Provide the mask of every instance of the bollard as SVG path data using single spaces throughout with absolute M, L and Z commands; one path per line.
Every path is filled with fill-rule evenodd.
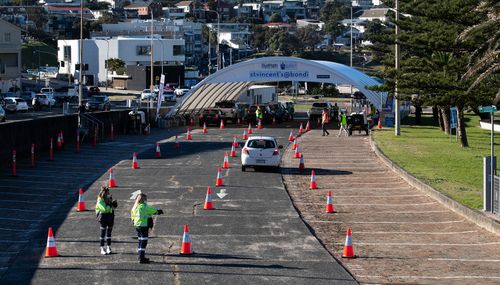
M 77 129 L 76 138 L 76 152 L 79 153 L 80 151 L 80 135 L 78 130 Z
M 35 144 L 32 144 L 31 147 L 31 167 L 35 167 Z
M 12 176 L 16 177 L 17 176 L 16 165 L 16 151 L 15 148 L 12 152 Z
M 49 160 L 52 161 L 53 161 L 53 139 L 51 136 L 50 141 L 49 156 Z
M 111 122 L 110 131 L 110 139 L 113 140 L 114 138 L 114 128 L 112 123 Z

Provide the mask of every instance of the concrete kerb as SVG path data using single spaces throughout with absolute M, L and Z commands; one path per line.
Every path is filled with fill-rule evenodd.
M 375 153 L 390 169 L 396 173 L 412 186 L 428 195 L 449 209 L 469 220 L 479 226 L 497 235 L 500 235 L 500 222 L 487 216 L 483 213 L 465 206 L 426 184 L 410 174 L 391 160 L 385 156 L 385 154 L 381 151 L 371 135 L 370 136 L 370 146 Z

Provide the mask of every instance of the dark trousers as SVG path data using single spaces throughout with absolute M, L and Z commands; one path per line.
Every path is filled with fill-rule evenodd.
M 138 250 L 139 258 L 141 259 L 145 257 L 145 251 L 147 246 L 148 240 L 148 236 L 149 228 L 147 227 L 138 227 L 136 228 L 138 239 Z
M 329 135 L 329 133 L 326 128 L 326 123 L 323 123 L 322 126 L 323 135 L 324 137 L 325 133 Z
M 108 223 L 102 222 L 100 222 L 100 245 L 101 247 L 105 245 L 105 242 L 109 247 L 111 244 L 111 238 L 113 226 Z

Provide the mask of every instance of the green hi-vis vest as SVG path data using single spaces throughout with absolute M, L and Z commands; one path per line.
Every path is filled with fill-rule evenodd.
M 149 217 L 157 212 L 157 209 L 144 203 L 140 203 L 137 207 L 132 209 L 131 214 L 131 219 L 135 227 L 146 227 L 147 225 L 147 221 Z

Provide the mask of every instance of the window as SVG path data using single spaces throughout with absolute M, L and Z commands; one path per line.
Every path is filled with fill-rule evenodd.
M 71 61 L 71 46 L 64 46 L 63 50 L 64 54 L 63 53 L 64 61 Z
M 184 46 L 182 45 L 174 45 L 173 48 L 173 55 L 175 56 L 184 55 Z
M 151 55 L 151 47 L 149 46 L 137 46 L 136 49 L 136 53 L 138 56 Z
M 4 42 L 11 42 L 11 34 L 9 33 L 4 33 Z

